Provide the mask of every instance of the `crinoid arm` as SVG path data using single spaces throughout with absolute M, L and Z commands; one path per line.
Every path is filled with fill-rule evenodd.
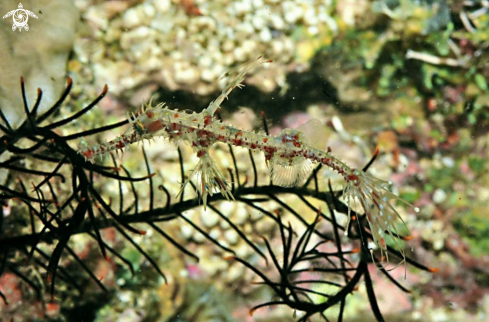
M 357 201 L 358 201 L 365 212 L 370 228 L 374 243 L 380 249 L 382 261 L 385 255 L 386 263 L 389 263 L 386 241 L 385 240 L 386 234 L 391 236 L 397 250 L 401 253 L 403 260 L 400 264 L 404 261 L 405 257 L 403 248 L 398 239 L 400 235 L 396 223 L 399 219 L 408 232 L 409 231 L 404 221 L 391 203 L 392 200 L 396 201 L 398 200 L 408 204 L 408 203 L 387 189 L 391 182 L 378 179 L 363 171 L 355 169 L 352 169 L 350 173 L 345 177 L 347 183 L 343 191 L 344 197 L 349 207 L 348 220 L 350 220 L 350 211 Z M 419 212 L 419 208 L 414 207 L 415 212 Z M 348 234 L 346 229 L 345 234 Z

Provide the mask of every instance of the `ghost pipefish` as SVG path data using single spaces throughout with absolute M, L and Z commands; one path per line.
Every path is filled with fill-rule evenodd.
M 199 187 L 204 208 L 206 207 L 208 196 L 217 190 L 228 199 L 234 199 L 230 185 L 217 167 L 208 151 L 214 143 L 219 142 L 263 152 L 269 165 L 272 182 L 277 185 L 287 187 L 299 185 L 310 175 L 314 164 L 320 163 L 332 169 L 341 175 L 345 181 L 343 195 L 349 208 L 348 222 L 351 216 L 351 207 L 357 200 L 365 212 L 374 242 L 380 250 L 382 259 L 387 257 L 386 233 L 394 237 L 399 236 L 395 223 L 398 218 L 405 225 L 398 212 L 391 203 L 392 199 L 404 201 L 388 190 L 389 182 L 379 179 L 359 169 L 351 168 L 328 151 L 324 151 L 317 144 L 324 141 L 319 139 L 325 131 L 323 124 L 315 118 L 295 129 L 283 129 L 278 135 L 273 136 L 262 133 L 242 130 L 225 123 L 213 116 L 234 88 L 240 87 L 246 73 L 254 67 L 271 61 L 260 58 L 244 64 L 224 75 L 229 81 L 216 100 L 212 101 L 206 109 L 199 113 L 174 110 L 167 108 L 164 102 L 153 106 L 151 101 L 140 108 L 138 112 L 127 115 L 131 127 L 125 133 L 110 141 L 91 146 L 84 140 L 80 140 L 79 151 L 88 161 L 93 162 L 97 155 L 101 157 L 108 152 L 122 150 L 128 145 L 160 136 L 177 143 L 184 141 L 191 145 L 199 161 L 186 182 L 181 187 L 180 194 L 194 174 L 199 177 Z M 392 238 L 404 259 L 404 252 L 397 239 Z M 418 207 L 414 207 L 415 211 L 419 211 Z

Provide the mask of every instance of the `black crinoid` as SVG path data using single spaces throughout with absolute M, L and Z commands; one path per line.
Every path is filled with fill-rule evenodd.
M 135 241 L 135 236 L 146 233 L 140 226 L 159 234 L 183 254 L 195 261 L 198 257 L 170 231 L 171 223 L 175 221 L 189 226 L 208 240 L 227 259 L 230 266 L 243 264 L 256 275 L 253 281 L 268 289 L 272 299 L 254 307 L 251 311 L 267 306 L 286 305 L 296 312 L 299 320 L 305 321 L 314 315 L 320 315 L 327 319 L 328 309 L 336 307 L 335 320 L 342 321 L 347 296 L 355 291 L 363 279 L 372 311 L 377 320 L 383 321 L 368 268 L 369 263 L 380 266 L 381 260 L 366 247 L 367 241 L 372 238 L 364 215 L 351 212 L 357 219 L 351 221 L 350 227 L 341 226 L 337 218 L 349 212 L 347 206 L 338 199 L 342 192 L 318 190 L 318 167 L 302 187 L 286 188 L 260 183 L 255 157 L 250 151 L 247 171 L 239 168 L 232 146 L 227 147 L 231 166 L 228 173 L 236 203 L 261 214 L 261 218 L 249 216 L 247 220 L 252 228 L 260 220 L 268 220 L 270 229 L 256 232 L 252 229 L 245 229 L 222 211 L 223 196 L 215 194 L 209 198 L 207 212 L 219 218 L 254 255 L 246 257 L 240 256 L 233 246 L 213 236 L 199 223 L 184 215 L 186 211 L 201 207 L 200 196 L 172 198 L 169 189 L 163 185 L 156 186 L 146 153 L 140 158 L 146 173 L 136 178 L 112 156 L 111 166 L 90 163 L 73 148 L 77 142 L 70 142 L 124 126 L 128 121 L 62 136 L 60 129 L 73 121 L 78 121 L 106 95 L 108 87 L 90 104 L 69 117 L 61 117 L 59 111 L 70 92 L 73 83 L 69 80 L 63 95 L 50 109 L 38 116 L 38 107 L 43 95 L 40 89 L 35 106 L 28 106 L 23 81 L 21 82 L 26 118 L 21 127 L 13 128 L 1 110 L 0 170 L 7 175 L 0 185 L 0 199 L 4 210 L 0 219 L 0 276 L 14 276 L 19 280 L 23 298 L 33 298 L 47 308 L 50 301 L 62 302 L 65 297 L 82 297 L 90 279 L 108 294 L 115 286 L 107 287 L 97 274 L 92 261 L 74 249 L 73 236 L 85 236 L 96 244 L 102 257 L 126 268 L 133 276 L 135 272 L 131 260 L 125 257 L 120 249 L 109 243 L 104 236 L 104 231 L 109 228 L 118 232 L 166 282 L 166 275 L 155 259 Z M 116 197 L 108 198 L 100 182 L 115 182 Z M 185 181 L 187 173 L 179 150 L 181 183 Z M 2 288 L 1 296 L 7 304 L 14 291 Z M 383 267 L 378 268 L 393 283 L 406 291 Z M 430 269 L 406 257 L 406 262 L 422 270 Z M 401 258 L 401 253 L 389 247 L 389 255 Z M 204 321 L 194 314 L 188 321 Z M 316 207 L 319 202 L 325 205 L 323 209 Z M 349 231 L 348 237 L 343 236 L 345 229 Z M 161 206 L 156 199 L 165 201 Z M 161 176 L 169 175 L 162 171 Z

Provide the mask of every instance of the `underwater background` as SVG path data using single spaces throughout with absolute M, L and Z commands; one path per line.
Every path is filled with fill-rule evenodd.
M 297 321 L 302 319 L 340 321 L 489 321 L 489 182 L 487 162 L 489 150 L 489 3 L 485 0 L 452 1 L 432 0 L 241 0 L 67 1 L 49 0 L 1 1 L 0 8 L 0 105 L 2 111 L 0 149 L 0 296 L 0 321 Z M 378 269 L 367 249 L 369 229 L 364 217 L 347 225 L 346 207 L 341 199 L 342 179 L 330 169 L 318 168 L 304 187 L 286 188 L 271 186 L 264 154 L 219 144 L 211 151 L 215 161 L 232 183 L 236 202 L 215 194 L 204 211 L 195 187 L 188 186 L 180 198 L 175 197 L 197 161 L 189 145 L 169 143 L 160 138 L 128 148 L 122 156 L 107 156 L 91 165 L 77 153 L 80 139 L 92 144 L 115 138 L 127 129 L 127 112 L 135 113 L 144 102 L 165 102 L 172 109 L 201 112 L 227 85 L 221 75 L 261 56 L 274 62 L 250 71 L 242 89 L 235 89 L 224 102 L 218 116 L 227 123 L 247 131 L 266 131 L 273 135 L 318 118 L 327 128 L 323 146 L 351 167 L 368 168 L 376 177 L 392 182 L 392 191 L 421 210 L 418 214 L 406 203 L 394 205 L 409 228 L 409 237 L 387 240 L 391 248 L 401 242 L 410 261 L 391 270 Z M 403 259 L 394 249 L 389 257 L 394 264 Z M 377 146 L 381 153 L 373 158 Z

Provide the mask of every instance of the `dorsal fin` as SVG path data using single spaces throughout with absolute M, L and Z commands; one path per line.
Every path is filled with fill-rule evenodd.
M 296 130 L 297 130 L 303 133 L 306 139 L 306 143 L 315 148 L 320 150 L 324 150 L 325 148 L 326 129 L 323 123 L 317 119 L 312 119 L 307 122 L 299 126 Z

